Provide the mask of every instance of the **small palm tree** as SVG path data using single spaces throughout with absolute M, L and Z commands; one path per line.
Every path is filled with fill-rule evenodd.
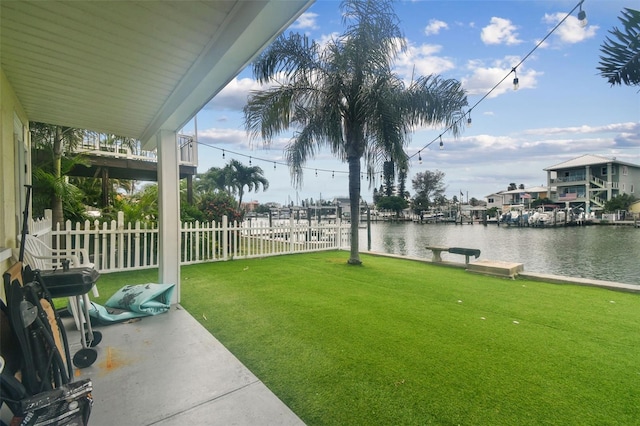
M 257 166 L 246 166 L 237 160 L 233 159 L 225 167 L 225 174 L 227 177 L 227 184 L 233 188 L 234 188 L 238 195 L 238 208 L 241 209 L 245 186 L 249 192 L 253 190 L 257 193 L 261 188 L 266 191 L 269 186 L 268 180 L 264 177 L 263 170 Z
M 212 167 L 204 173 L 197 175 L 197 179 L 195 183 L 196 191 L 199 193 L 210 193 L 218 190 L 222 191 L 231 192 L 228 187 L 228 181 L 225 169 L 214 167 Z
M 623 30 L 616 28 L 609 31 L 613 38 L 607 37 L 604 43 L 601 47 L 600 66 L 597 68 L 602 76 L 607 79 L 611 85 L 640 85 L 640 11 L 627 8 L 625 8 L 619 18 L 625 28 Z
M 406 169 L 408 163 L 404 148 L 412 131 L 419 125 L 440 124 L 451 127 L 457 136 L 462 109 L 468 103 L 459 81 L 442 79 L 436 76 L 420 77 L 407 84 L 392 72 L 393 61 L 405 46 L 395 13 L 389 0 L 343 0 L 341 8 L 346 30 L 343 35 L 330 41 L 324 46 L 309 40 L 305 35 L 294 34 L 279 37 L 253 64 L 254 76 L 262 83 L 277 83 L 271 89 L 253 93 L 244 109 L 246 128 L 254 137 L 260 135 L 267 144 L 276 135 L 294 126 L 298 129 L 285 151 L 295 184 L 302 184 L 302 166 L 322 148 L 329 148 L 334 155 L 348 163 L 351 228 L 351 248 L 348 263 L 359 264 L 358 233 L 360 189 L 362 176 L 361 163 L 363 158 L 371 186 L 377 168 L 388 158 L 392 158 L 399 168 Z

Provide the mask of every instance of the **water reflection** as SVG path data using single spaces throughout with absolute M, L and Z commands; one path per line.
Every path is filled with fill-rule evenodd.
M 480 249 L 482 253 L 480 258 L 524 263 L 525 270 L 539 272 L 606 280 L 640 285 L 640 230 L 629 226 L 599 226 L 556 228 L 521 228 L 474 225 L 450 225 L 436 224 L 424 225 L 412 223 L 372 223 L 372 250 L 402 255 L 431 258 L 431 252 L 424 247 L 431 245 L 456 246 Z M 360 230 L 360 246 L 363 251 L 367 249 L 366 230 Z M 443 253 L 443 258 L 458 261 L 462 260 L 459 255 Z

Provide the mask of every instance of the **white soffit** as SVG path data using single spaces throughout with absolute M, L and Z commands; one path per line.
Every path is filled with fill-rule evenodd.
M 146 143 L 145 149 L 154 148 L 156 132 L 161 129 L 177 131 L 188 121 L 265 47 L 286 28 L 311 4 L 313 0 L 205 1 L 22 1 L 1 0 L 0 5 L 0 58 L 3 70 L 30 120 L 106 132 L 139 139 Z

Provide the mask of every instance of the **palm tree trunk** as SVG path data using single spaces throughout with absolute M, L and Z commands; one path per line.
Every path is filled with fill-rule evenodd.
M 362 263 L 359 256 L 359 206 L 361 182 L 360 165 L 360 158 L 356 156 L 348 156 L 349 178 L 349 188 L 350 210 L 350 229 L 351 233 L 350 256 L 347 264 L 358 265 Z
M 239 196 L 238 205 L 238 211 L 242 211 L 242 207 L 243 191 L 243 187 L 240 187 L 238 191 Z

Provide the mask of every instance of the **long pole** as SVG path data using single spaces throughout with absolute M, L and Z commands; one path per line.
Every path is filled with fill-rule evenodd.
M 21 241 L 19 255 L 19 262 L 23 262 L 24 258 L 24 254 L 26 241 L 26 236 L 29 232 L 28 228 L 29 212 L 28 213 L 29 208 L 32 185 L 25 185 L 26 189 L 25 207 L 23 213 L 23 221 L 21 233 Z

